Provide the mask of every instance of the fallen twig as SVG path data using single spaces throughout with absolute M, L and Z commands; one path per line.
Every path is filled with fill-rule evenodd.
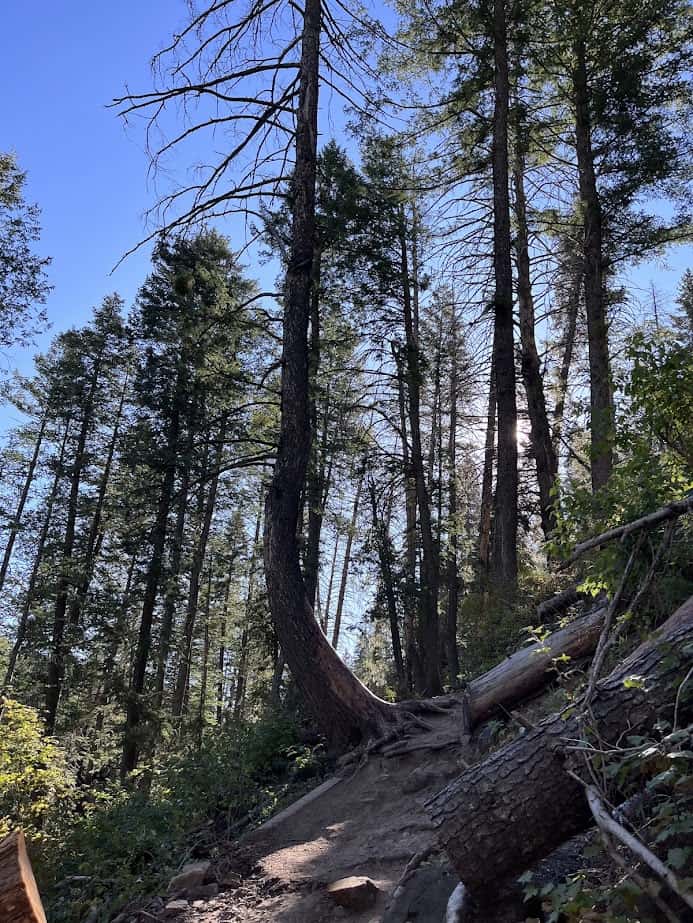
M 670 869 L 654 854 L 649 850 L 641 840 L 632 834 L 612 817 L 604 806 L 601 795 L 594 786 L 588 785 L 586 789 L 586 796 L 590 809 L 599 829 L 623 844 L 675 893 L 679 896 L 686 905 L 693 910 L 693 894 L 683 888 L 674 872 Z

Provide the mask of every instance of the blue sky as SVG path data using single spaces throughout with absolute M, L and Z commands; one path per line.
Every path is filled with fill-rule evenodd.
M 134 128 L 127 131 L 107 103 L 124 89 L 126 80 L 132 88 L 150 88 L 149 58 L 185 18 L 186 9 L 180 0 L 119 0 L 113 4 L 86 0 L 40 0 L 33 4 L 5 0 L 0 38 L 0 55 L 9 84 L 3 97 L 3 126 L 0 149 L 16 151 L 20 167 L 28 173 L 26 197 L 41 206 L 43 232 L 39 252 L 51 256 L 50 279 L 55 287 L 47 306 L 53 329 L 38 341 L 42 347 L 56 331 L 85 320 L 104 295 L 116 289 L 129 303 L 148 270 L 148 250 L 144 250 L 129 258 L 112 276 L 111 270 L 122 254 L 143 236 L 145 211 L 155 200 L 155 191 L 147 177 L 147 163 L 141 132 Z M 24 369 L 30 364 L 31 350 L 12 357 Z
M 156 190 L 148 175 L 142 127 L 134 123 L 127 131 L 112 109 L 105 108 L 113 97 L 123 93 L 126 83 L 135 91 L 151 88 L 150 58 L 188 18 L 184 0 L 123 0 L 107 3 L 90 0 L 39 0 L 32 4 L 4 0 L 0 54 L 9 83 L 3 98 L 3 126 L 0 149 L 16 151 L 21 168 L 28 172 L 27 197 L 41 206 L 43 231 L 40 252 L 53 258 L 49 277 L 55 287 L 47 305 L 52 329 L 38 340 L 42 349 L 55 332 L 88 319 L 92 306 L 116 289 L 129 304 L 148 270 L 149 251 L 145 248 L 127 259 L 111 276 L 111 270 L 122 255 L 145 234 L 144 213 L 156 200 Z M 668 256 L 669 269 L 649 264 L 632 273 L 632 283 L 646 298 L 652 280 L 664 306 L 670 301 L 681 273 L 691 262 L 691 248 L 679 248 Z M 34 350 L 25 350 L 3 360 L 28 371 Z M 338 110 L 326 125 L 339 132 L 344 118 Z M 187 165 L 174 160 L 169 165 L 181 173 Z M 234 247 L 242 244 L 226 226 Z M 251 267 L 251 276 L 270 272 Z

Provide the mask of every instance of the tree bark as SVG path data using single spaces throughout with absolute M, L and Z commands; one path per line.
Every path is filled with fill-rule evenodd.
M 204 609 L 203 638 L 202 671 L 200 683 L 200 693 L 198 711 L 197 743 L 199 749 L 202 744 L 206 719 L 209 651 L 210 647 L 210 634 L 209 627 L 212 589 L 213 563 L 210 557 L 208 564 L 207 587 Z
M 517 231 L 515 239 L 516 253 L 518 301 L 520 331 L 522 376 L 525 388 L 530 426 L 531 451 L 534 458 L 539 492 L 539 502 L 542 530 L 547 540 L 556 526 L 552 493 L 558 473 L 557 459 L 547 413 L 544 386 L 535 335 L 535 314 L 531 278 L 526 200 L 524 182 L 525 165 L 524 154 L 526 130 L 522 123 L 517 102 L 513 174 L 515 193 L 515 213 L 517 224 Z
M 328 414 L 326 406 L 323 427 L 322 439 L 313 438 L 311 446 L 311 456 L 307 474 L 306 497 L 308 508 L 308 523 L 306 549 L 304 557 L 304 570 L 307 594 L 310 605 L 315 610 L 316 593 L 319 576 L 320 556 L 320 541 L 324 511 L 325 489 L 325 464 Z M 320 247 L 316 245 L 313 262 L 313 277 L 311 282 L 310 339 L 309 374 L 310 416 L 311 432 L 317 437 L 318 411 L 318 377 L 320 362 L 320 274 L 321 253 Z
M 401 356 L 393 344 L 392 350 L 396 365 L 398 380 L 398 399 L 402 445 L 402 466 L 404 481 L 406 524 L 405 528 L 406 568 L 406 580 L 404 605 L 405 613 L 404 623 L 405 633 L 407 688 L 421 690 L 425 684 L 420 656 L 416 643 L 416 608 L 417 586 L 416 578 L 417 560 L 417 541 L 416 518 L 417 502 L 416 487 L 412 474 L 406 417 L 406 403 L 404 385 L 404 373 Z
M 457 463 L 456 459 L 457 437 L 458 348 L 457 339 L 457 319 L 453 310 L 451 318 L 449 339 L 450 353 L 449 411 L 450 415 L 447 453 L 448 457 L 448 537 L 446 582 L 447 589 L 445 629 L 445 649 L 449 683 L 454 688 L 459 684 L 459 658 L 457 640 L 457 624 L 459 600 L 460 580 L 458 564 L 458 515 L 457 492 Z
M 329 621 L 329 616 L 331 608 L 331 603 L 334 580 L 336 572 L 336 563 L 341 535 L 336 524 L 335 529 L 335 536 L 332 559 L 331 563 L 327 594 L 323 616 L 322 629 L 326 636 L 328 635 Z
M 21 527 L 21 520 L 26 503 L 33 480 L 44 436 L 48 418 L 48 412 L 44 411 L 39 430 L 34 444 L 34 448 L 16 510 L 12 519 L 0 569 L 0 593 L 4 585 L 12 554 L 16 537 Z
M 427 803 L 439 838 L 467 889 L 481 897 L 487 885 L 497 889 L 505 880 L 520 873 L 569 838 L 587 828 L 592 821 L 583 786 L 565 771 L 569 769 L 589 782 L 589 777 L 582 754 L 570 749 L 571 741 L 597 733 L 600 747 L 616 745 L 624 733 L 647 734 L 657 718 L 672 718 L 677 691 L 690 666 L 690 656 L 683 651 L 693 638 L 693 596 L 670 617 L 669 620 L 596 687 L 589 714 L 578 712 L 549 716 L 540 725 L 509 744 L 478 765 L 471 767 Z M 626 686 L 624 681 L 631 676 L 639 676 L 644 682 Z M 617 791 L 612 796 L 616 804 L 624 798 Z
M 479 560 L 481 581 L 485 586 L 489 576 L 493 502 L 493 479 L 495 452 L 496 426 L 495 349 L 492 355 L 487 408 L 487 421 L 484 452 L 483 472 L 480 511 L 479 538 Z
M 578 37 L 574 50 L 576 64 L 573 76 L 573 85 L 575 112 L 575 131 L 579 186 L 584 225 L 584 287 L 587 322 L 590 378 L 591 479 L 594 492 L 605 485 L 610 476 L 613 465 L 613 401 L 603 271 L 603 238 L 601 205 L 597 189 L 594 158 L 585 41 Z
M 423 687 L 419 690 L 426 695 L 438 695 L 442 690 L 440 675 L 440 656 L 438 610 L 438 599 L 440 571 L 438 550 L 433 539 L 430 498 L 424 463 L 420 416 L 421 362 L 419 345 L 417 298 L 412 299 L 411 288 L 418 285 L 416 272 L 410 277 L 404 206 L 402 207 L 400 232 L 401 276 L 405 333 L 405 364 L 408 405 L 410 448 L 410 461 L 416 490 L 421 548 L 421 579 L 419 585 L 419 622 L 418 629 Z
M 565 328 L 563 337 L 561 366 L 559 374 L 556 398 L 553 417 L 552 436 L 555 449 L 558 455 L 560 451 L 560 444 L 562 440 L 566 398 L 568 390 L 569 376 L 573 358 L 578 310 L 583 280 L 583 273 L 581 271 L 576 273 L 571 285 L 566 308 Z
M 281 648 L 307 708 L 336 746 L 361 737 L 364 731 L 381 726 L 383 716 L 391 709 L 371 693 L 353 675 L 332 648 L 314 617 L 300 568 L 299 549 L 296 535 L 301 491 L 304 485 L 310 450 L 309 394 L 307 337 L 315 227 L 315 203 L 321 0 L 307 0 L 304 9 L 295 147 L 291 251 L 286 276 L 282 363 L 281 416 L 278 452 L 266 503 L 264 544 L 266 577 L 270 608 Z
M 27 852 L 24 837 L 20 831 L 12 832 L 0 842 L 0 917 L 4 923 L 46 923 L 46 918 Z
M 216 696 L 216 720 L 218 725 L 222 724 L 224 708 L 225 694 L 226 644 L 227 628 L 229 613 L 229 603 L 232 575 L 238 552 L 234 550 L 228 567 L 224 587 L 223 602 L 220 620 L 218 657 L 217 668 L 218 672 Z
M 517 513 L 518 491 L 517 450 L 517 420 L 513 315 L 513 296 L 510 225 L 508 142 L 509 82 L 507 35 L 507 16 L 505 0 L 494 0 L 493 38 L 494 42 L 494 103 L 492 159 L 494 215 L 494 268 L 495 284 L 494 307 L 494 356 L 498 427 L 497 471 L 491 556 L 491 574 L 498 590 L 514 594 L 517 580 Z

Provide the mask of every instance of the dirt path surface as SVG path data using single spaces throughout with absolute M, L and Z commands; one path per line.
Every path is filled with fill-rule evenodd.
M 403 923 L 409 919 L 422 923 L 443 921 L 445 903 L 456 882 L 443 861 L 434 855 L 413 876 L 393 901 L 392 894 L 411 858 L 434 846 L 434 838 L 424 802 L 461 770 L 460 713 L 453 711 L 430 721 L 435 731 L 415 737 L 416 751 L 390 757 L 374 754 L 359 769 L 352 768 L 333 778 L 244 839 L 242 861 L 254 871 L 212 900 L 194 902 L 185 913 L 175 918 L 183 923 L 266 923 L 318 923 L 335 920 L 348 920 L 354 923 Z M 326 893 L 327 884 L 348 876 L 368 876 L 378 888 L 376 904 L 362 912 L 340 908 Z

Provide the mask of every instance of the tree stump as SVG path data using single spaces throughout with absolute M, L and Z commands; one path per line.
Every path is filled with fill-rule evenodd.
M 23 833 L 15 830 L 0 842 L 0 920 L 4 923 L 46 923 L 46 918 L 27 852 Z

